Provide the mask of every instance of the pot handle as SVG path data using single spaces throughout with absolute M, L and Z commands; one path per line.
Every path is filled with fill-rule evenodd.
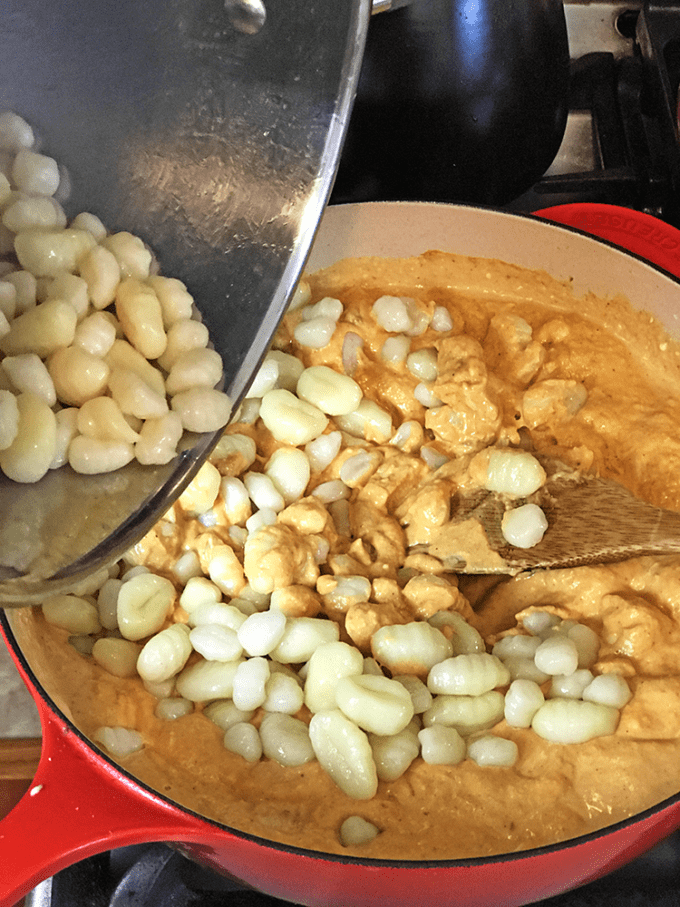
M 43 731 L 42 753 L 33 783 L 25 795 L 0 823 L 0 907 L 11 907 L 40 882 L 75 862 L 115 847 L 155 841 L 189 840 L 200 837 L 194 816 L 162 800 L 97 755 L 77 733 L 39 702 Z

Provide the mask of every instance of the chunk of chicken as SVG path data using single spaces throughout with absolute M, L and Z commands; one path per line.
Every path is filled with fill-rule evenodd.
M 319 569 L 316 559 L 318 547 L 316 538 L 312 536 L 305 536 L 288 526 L 280 524 L 264 526 L 256 532 L 249 535 L 244 547 L 244 573 L 252 588 L 259 593 L 270 593 L 276 589 L 294 585 L 314 586 L 319 575 Z

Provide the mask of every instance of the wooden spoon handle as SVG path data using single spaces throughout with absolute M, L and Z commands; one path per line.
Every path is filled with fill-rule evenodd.
M 41 740 L 30 738 L 5 738 L 0 740 L 0 781 L 27 781 L 32 779 L 37 769 L 41 751 Z

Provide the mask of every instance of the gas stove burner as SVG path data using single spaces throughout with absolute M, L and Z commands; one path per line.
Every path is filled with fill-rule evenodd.
M 677 98 L 680 81 L 680 4 L 647 4 L 638 12 L 628 11 L 622 23 L 634 38 L 633 53 L 619 57 L 610 52 L 593 52 L 571 61 L 570 108 L 574 116 L 588 112 L 592 123 L 593 169 L 574 172 L 547 173 L 534 189 L 537 195 L 556 194 L 567 200 L 607 202 L 637 209 L 661 218 L 676 226 L 680 224 L 680 147 L 677 122 Z
M 406 116 L 403 98 L 383 95 L 388 88 L 377 65 L 369 65 L 362 73 L 355 111 L 332 202 L 374 201 L 417 194 L 420 200 L 495 204 L 520 212 L 572 202 L 598 202 L 634 208 L 680 227 L 680 147 L 678 121 L 678 90 L 680 83 L 680 0 L 633 0 L 629 3 L 595 1 L 566 3 L 570 51 L 568 111 L 565 135 L 552 163 L 535 184 L 509 201 L 501 186 L 492 191 L 489 186 L 451 181 L 450 167 L 440 166 L 443 140 L 436 128 L 425 135 L 414 118 Z M 437 110 L 440 121 L 445 122 L 447 97 L 437 78 L 438 54 L 421 49 L 423 60 L 432 59 L 433 74 L 429 80 L 420 75 L 421 102 Z M 402 42 L 414 41 L 405 11 L 398 20 L 380 22 L 382 30 L 401 24 L 396 34 Z M 370 106 L 378 95 L 389 110 L 402 112 L 389 118 Z M 369 50 L 386 52 L 369 28 Z M 390 133 L 377 144 L 374 135 L 378 121 Z M 412 159 L 422 164 L 415 176 L 408 164 Z M 511 156 L 518 143 L 507 142 L 507 154 Z M 513 161 L 503 163 L 503 172 L 512 172 Z M 426 185 L 422 180 L 422 172 L 428 172 Z M 424 32 L 413 31 L 420 41 Z M 395 57 L 394 43 L 387 48 Z
M 123 848 L 93 857 L 63 871 L 34 890 L 26 899 L 26 907 L 162 907 L 266 907 L 290 907 L 290 903 L 244 888 L 238 882 L 221 877 L 187 860 L 178 852 L 165 844 L 150 844 Z M 626 867 L 582 888 L 536 903 L 533 907 L 677 907 L 680 882 L 680 831 Z
M 188 860 L 168 845 L 159 843 L 122 848 L 92 857 L 70 867 L 43 883 L 26 897 L 26 907 L 141 907 L 242 907 L 292 907 L 289 903 L 243 887 L 241 883 L 218 875 Z

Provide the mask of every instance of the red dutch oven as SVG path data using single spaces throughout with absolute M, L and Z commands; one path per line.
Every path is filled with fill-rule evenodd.
M 597 878 L 625 864 L 680 826 L 680 794 L 626 821 L 561 844 L 496 857 L 432 862 L 370 860 L 306 851 L 248 835 L 202 817 L 134 779 L 80 734 L 41 687 L 40 665 L 27 663 L 9 611 L 1 620 L 2 630 L 14 659 L 37 704 L 42 721 L 43 743 L 40 765 L 30 790 L 0 825 L 0 907 L 10 907 L 39 882 L 68 865 L 114 847 L 157 841 L 171 842 L 187 856 L 270 895 L 310 907 L 397 907 L 424 903 L 462 907 L 515 907 L 550 897 Z M 544 269 L 558 278 L 572 279 L 577 292 L 624 293 L 635 306 L 653 311 L 677 336 L 680 317 L 680 282 L 671 274 L 680 274 L 680 233 L 650 217 L 607 205 L 571 205 L 540 212 L 552 221 L 478 208 L 420 203 L 378 203 L 333 207 L 326 212 L 309 264 L 314 269 L 350 254 L 408 255 L 434 248 L 446 248 L 468 254 L 500 258 L 524 266 Z M 614 244 L 591 238 L 583 229 L 635 250 L 632 256 Z M 638 256 L 655 261 L 654 267 Z

